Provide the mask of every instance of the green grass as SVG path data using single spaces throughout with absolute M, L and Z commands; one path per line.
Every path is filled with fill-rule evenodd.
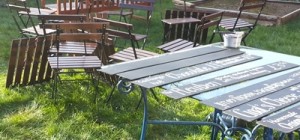
M 99 83 L 100 91 L 97 104 L 94 103 L 94 95 L 85 91 L 88 83 L 84 82 L 69 83 L 65 82 L 62 87 L 59 87 L 60 91 L 59 99 L 56 104 L 49 98 L 51 93 L 51 83 L 38 84 L 33 86 L 9 88 L 5 89 L 5 82 L 8 65 L 10 46 L 11 40 L 19 37 L 17 30 L 6 8 L 0 7 L 0 17 L 1 21 L 0 26 L 0 93 L 0 139 L 138 139 L 140 134 L 142 118 L 142 106 L 138 110 L 134 110 L 140 96 L 138 89 L 128 95 L 114 93 L 112 100 L 107 105 L 105 102 L 111 87 L 104 83 Z M 299 45 L 300 41 L 299 31 L 300 19 L 296 20 L 283 26 L 269 27 L 258 26 L 248 38 L 247 42 L 249 46 L 260 48 L 293 55 L 300 55 Z M 204 120 L 206 115 L 213 111 L 209 108 L 192 99 L 174 100 L 168 98 L 162 95 L 158 95 L 160 101 L 157 102 L 150 96 L 149 100 L 150 118 L 176 120 Z M 196 139 L 205 140 L 209 138 L 210 134 L 209 127 L 149 125 L 147 133 L 147 139 L 185 139 L 189 140 Z M 172 6 L 171 0 L 163 1 L 163 9 L 157 8 L 153 16 L 149 42 L 146 49 L 152 50 L 158 52 L 155 46 L 161 44 L 163 30 L 161 22 L 160 12 L 167 8 Z M 139 24 L 134 26 L 136 30 L 141 30 L 144 24 Z

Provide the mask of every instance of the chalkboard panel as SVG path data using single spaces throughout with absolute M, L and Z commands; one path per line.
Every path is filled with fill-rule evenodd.
M 286 133 L 289 133 L 294 131 L 300 128 L 300 104 L 297 104 L 297 105 L 293 107 L 275 114 L 265 117 L 260 121 L 256 122 L 259 124 L 272 129 Z
M 227 75 L 221 76 L 215 78 L 209 79 L 191 84 L 179 87 L 175 87 L 168 90 L 162 91 L 162 95 L 163 94 L 172 98 L 177 99 L 194 95 L 211 90 L 217 89 L 223 87 L 242 82 L 248 80 L 268 75 L 274 73 L 293 68 L 297 66 L 297 65 L 285 62 L 281 61 L 277 62 L 249 69 L 237 72 L 232 73 Z
M 137 85 L 139 85 L 146 88 L 151 88 L 165 85 L 171 83 L 179 81 L 186 79 L 204 74 L 222 69 L 230 67 L 236 65 L 256 60 L 261 58 L 262 57 L 251 55 L 244 54 L 242 55 L 236 56 L 223 59 L 205 63 L 177 70 L 157 75 L 137 80 L 132 82 L 133 83 Z
M 119 73 L 136 69 L 142 68 L 165 63 L 194 57 L 217 52 L 220 51 L 226 50 L 227 49 L 216 47 L 196 47 L 198 48 L 184 50 L 171 53 L 167 53 L 162 55 L 154 56 L 154 57 L 137 60 L 126 62 L 121 63 L 107 66 L 103 66 L 99 71 L 112 75 Z
M 228 50 L 222 51 L 199 56 L 185 59 L 174 61 L 167 63 L 152 66 L 139 69 L 126 72 L 122 73 L 119 73 L 118 76 L 122 77 L 129 80 L 133 80 L 141 78 L 159 74 L 161 73 L 170 71 L 195 65 L 216 60 L 225 58 L 238 55 L 245 53 L 244 52 L 234 49 L 230 49 Z
M 283 108 L 300 101 L 300 84 L 298 84 L 288 88 L 272 93 L 260 98 L 253 100 L 249 102 L 233 108 L 228 110 L 224 111 L 224 113 L 231 115 L 240 119 L 246 120 L 246 121 L 250 122 L 260 118 Z
M 203 103 L 207 105 L 211 106 L 220 110 L 226 110 L 242 104 L 266 95 L 280 90 L 291 86 L 299 83 L 300 81 L 300 70 L 292 72 L 261 82 L 248 87 L 233 91 L 217 97 L 207 100 L 200 101 Z

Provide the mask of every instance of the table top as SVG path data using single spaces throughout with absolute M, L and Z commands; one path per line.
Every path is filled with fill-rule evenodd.
M 248 121 L 253 121 L 258 120 L 257 123 L 267 127 L 288 133 L 300 127 L 299 119 L 300 115 L 300 104 L 296 103 L 300 101 L 300 57 L 294 56 L 242 46 L 238 49 L 230 48 L 224 48 L 222 43 L 216 43 L 205 46 L 189 49 L 172 53 L 163 54 L 158 56 L 102 67 L 101 71 L 113 75 L 117 75 L 122 78 L 130 81 L 135 84 L 145 88 L 163 87 L 165 90 L 161 93 L 175 99 L 187 97 L 191 97 L 198 100 L 202 103 L 213 107 L 235 117 Z

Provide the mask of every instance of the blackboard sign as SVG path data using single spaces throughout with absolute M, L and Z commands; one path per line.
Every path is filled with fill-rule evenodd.
M 298 104 L 294 106 L 285 110 L 269 116 L 265 117 L 260 121 L 257 122 L 257 123 L 269 128 L 286 133 L 289 133 L 294 131 L 300 128 L 300 104 Z
M 142 78 L 167 72 L 178 69 L 196 65 L 212 61 L 226 58 L 234 56 L 243 54 L 244 52 L 237 50 L 233 49 L 229 49 L 227 50 L 221 51 L 204 55 L 202 55 L 198 56 L 170 62 L 162 64 L 156 65 L 138 69 L 120 73 L 117 75 L 119 76 L 126 79 L 130 80 L 134 80 Z
M 217 52 L 226 50 L 227 49 L 216 47 L 200 47 L 193 49 L 189 49 L 181 51 L 174 52 L 172 53 L 168 53 L 156 56 L 149 58 L 133 60 L 134 61 L 125 62 L 117 64 L 105 66 L 102 67 L 99 71 L 112 75 L 123 72 L 151 66 L 165 63 L 179 60 L 183 59 L 192 58 L 192 57 L 204 55 Z
M 225 113 L 250 122 L 254 120 L 258 119 L 271 113 L 275 111 L 279 110 L 292 104 L 300 101 L 300 84 L 298 84 L 288 88 L 272 93 L 260 98 L 253 100 L 249 102 L 233 108 L 225 111 L 223 112 Z
M 261 66 L 252 68 L 246 70 L 240 71 L 210 79 L 179 87 L 170 88 L 169 90 L 162 91 L 162 95 L 163 94 L 172 98 L 177 99 L 194 95 L 204 92 L 216 89 L 234 84 L 242 82 L 248 80 L 264 76 L 278 72 L 293 68 L 299 66 L 297 65 L 281 61 L 280 61 L 278 62 L 277 62 Z
M 197 65 L 169 72 L 149 77 L 137 80 L 132 82 L 133 83 L 137 85 L 139 85 L 146 88 L 151 88 L 160 86 L 179 81 L 186 79 L 204 74 L 222 69 L 230 67 L 236 65 L 256 60 L 261 58 L 262 57 L 252 55 L 244 54 L 242 55 L 236 56 L 218 60 Z
M 207 100 L 200 101 L 203 103 L 207 105 L 211 106 L 220 110 L 226 110 L 234 107 L 252 100 L 266 95 L 271 93 L 291 86 L 299 83 L 300 81 L 300 70 L 296 71 L 294 71 L 265 81 L 258 83 L 248 87 L 233 91 L 217 97 Z

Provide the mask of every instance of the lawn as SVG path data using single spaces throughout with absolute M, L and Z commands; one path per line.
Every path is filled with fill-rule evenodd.
M 61 88 L 59 100 L 55 103 L 50 97 L 52 91 L 51 87 L 51 83 L 46 82 L 32 86 L 23 87 L 5 88 L 5 82 L 8 65 L 10 46 L 11 40 L 19 37 L 17 29 L 6 8 L 0 6 L 0 17 L 1 21 L 0 26 L 0 98 L 0 139 L 139 139 L 142 120 L 142 107 L 135 109 L 140 95 L 137 90 L 128 95 L 115 93 L 111 101 L 107 104 L 105 100 L 108 96 L 111 87 L 105 83 L 99 83 L 100 90 L 96 104 L 93 99 L 94 95 L 86 92 L 87 82 L 63 83 L 65 88 Z M 285 25 L 270 27 L 258 26 L 248 38 L 247 45 L 258 48 L 289 54 L 300 56 L 300 35 L 300 18 L 299 18 Z M 196 121 L 203 120 L 213 110 L 193 99 L 173 100 L 162 95 L 158 95 L 159 103 L 150 96 L 149 100 L 150 118 L 176 120 L 192 120 Z M 204 140 L 209 139 L 210 134 L 209 127 L 187 126 L 173 126 L 149 125 L 147 133 L 147 139 L 197 139 Z M 159 52 L 155 47 L 161 43 L 162 36 L 161 11 L 166 9 L 172 7 L 171 0 L 164 0 L 162 6 L 157 4 L 152 20 L 150 32 L 149 34 L 150 38 L 146 49 Z M 143 27 L 142 23 L 134 26 L 137 30 Z

